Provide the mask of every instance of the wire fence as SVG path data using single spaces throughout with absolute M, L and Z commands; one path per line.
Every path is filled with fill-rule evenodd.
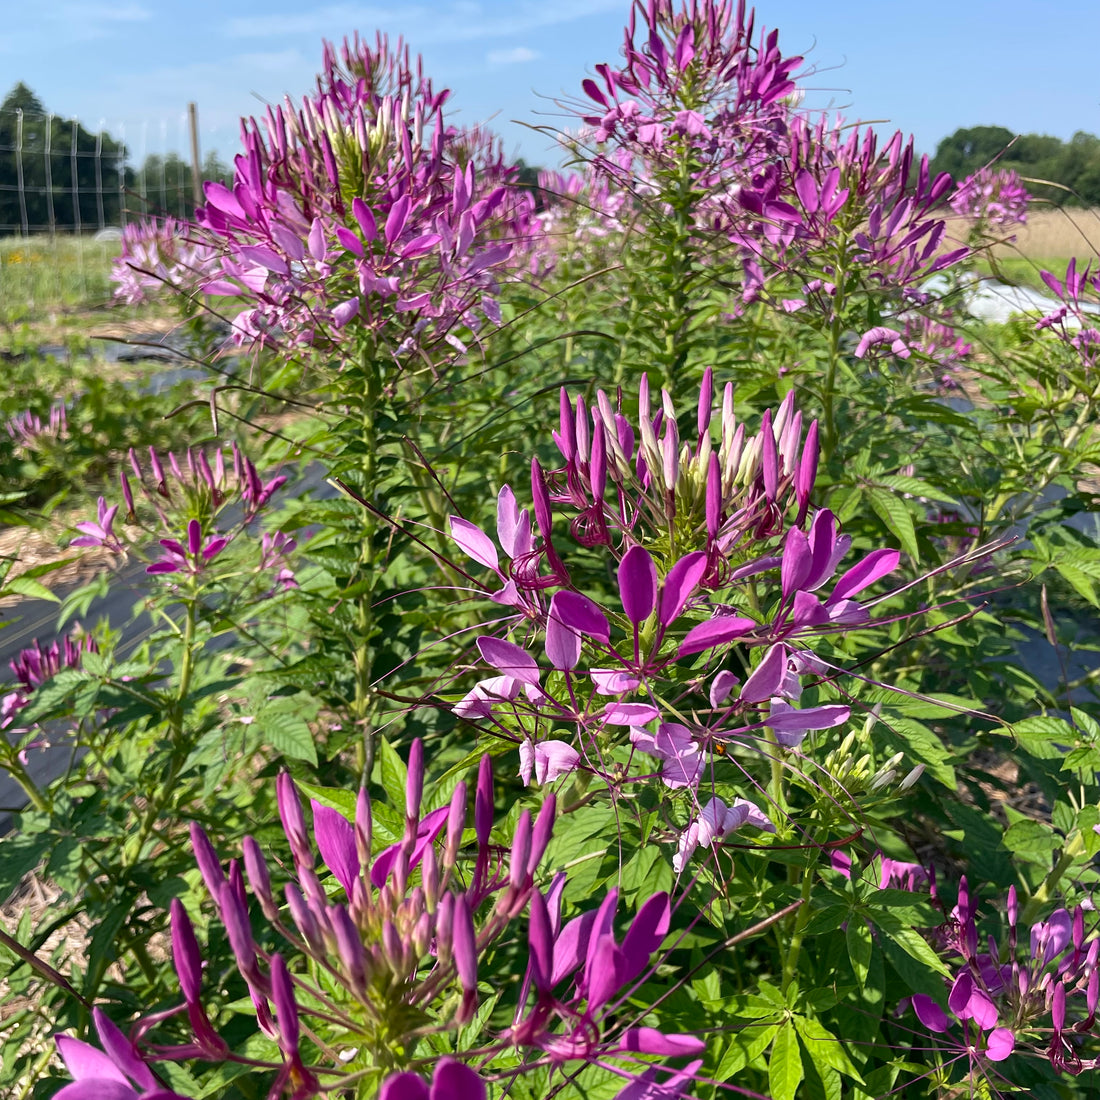
M 197 120 L 186 110 L 174 119 L 93 125 L 29 107 L 0 108 L 0 299 L 0 324 L 105 297 L 110 293 L 109 270 L 124 226 L 153 215 L 190 219 L 196 204 Z M 226 179 L 230 170 L 212 152 L 199 168 L 198 179 Z
M 196 203 L 195 173 L 187 153 L 191 131 L 188 113 L 156 123 L 116 124 L 108 128 L 103 120 L 93 129 L 76 119 L 16 107 L 0 111 L 0 237 L 63 233 L 77 234 L 122 228 L 131 220 L 153 214 L 189 218 Z M 223 177 L 227 169 L 212 157 L 200 169 L 200 177 Z

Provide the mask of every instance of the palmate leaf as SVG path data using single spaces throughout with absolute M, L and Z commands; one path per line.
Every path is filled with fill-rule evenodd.
M 754 1065 L 763 1053 L 772 1043 L 780 1029 L 778 1024 L 752 1024 L 745 1026 L 733 1035 L 714 1073 L 715 1081 L 722 1082 L 728 1080 L 746 1068 Z M 770 1009 L 769 1014 L 775 1010 Z

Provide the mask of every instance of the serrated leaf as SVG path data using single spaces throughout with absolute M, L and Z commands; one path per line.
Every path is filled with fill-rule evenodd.
M 1054 562 L 1054 569 L 1086 600 L 1095 607 L 1100 607 L 1100 604 L 1092 578 L 1085 572 L 1076 566 L 1061 562 Z
M 306 797 L 340 813 L 351 822 L 355 819 L 357 797 L 356 793 L 346 788 L 327 788 L 296 779 L 295 784 Z
M 912 559 L 915 564 L 919 562 L 919 553 L 912 515 L 903 501 L 889 491 L 873 487 L 866 492 L 873 509 L 887 528 L 898 540 L 902 548 Z
M 803 1070 L 801 1052 L 796 1032 L 791 1022 L 787 1021 L 781 1027 L 773 1042 L 768 1065 L 768 1077 L 772 1100 L 795 1100 L 799 1085 L 803 1078 Z
M 715 1072 L 715 1080 L 719 1082 L 726 1081 L 744 1069 L 752 1065 L 771 1044 L 779 1030 L 778 1023 L 760 1026 L 749 1025 L 737 1032 L 732 1038 Z
M 263 736 L 277 751 L 290 758 L 305 760 L 316 768 L 317 764 L 316 750 L 312 731 L 309 725 L 300 714 L 266 707 L 257 717 L 257 723 Z
M 816 1063 L 820 1073 L 823 1067 L 829 1067 L 850 1077 L 860 1083 L 864 1082 L 861 1075 L 838 1039 L 814 1018 L 795 1016 L 793 1022 L 811 1059 Z
M 378 781 L 387 794 L 389 805 L 395 808 L 404 809 L 406 800 L 407 767 L 396 751 L 384 737 L 379 737 L 377 747 L 377 761 Z
M 937 502 L 958 506 L 958 501 L 947 493 L 928 482 L 918 478 L 901 475 L 889 475 L 876 478 L 877 483 L 896 492 L 909 494 Z
M 854 973 L 860 986 L 864 986 L 867 980 L 873 947 L 872 933 L 865 920 L 856 914 L 851 914 L 845 934 L 848 952 Z
M 1062 846 L 1063 839 L 1048 826 L 1038 821 L 1028 819 L 1015 822 L 1003 833 L 1002 844 L 1010 851 L 1016 853 L 1044 853 L 1056 850 Z
M 927 967 L 929 971 L 946 977 L 951 976 L 948 968 L 919 933 L 892 913 L 874 913 L 873 919 L 876 927 L 907 954 Z

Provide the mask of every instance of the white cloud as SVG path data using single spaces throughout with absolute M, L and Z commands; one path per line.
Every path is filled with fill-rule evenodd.
M 526 47 L 516 47 L 511 49 L 493 50 L 487 54 L 486 59 L 489 65 L 497 66 L 529 62 L 535 60 L 540 54 Z

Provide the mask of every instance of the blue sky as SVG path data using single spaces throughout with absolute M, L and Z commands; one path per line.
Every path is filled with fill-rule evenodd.
M 405 37 L 423 57 L 436 86 L 453 88 L 450 116 L 469 123 L 488 120 L 526 160 L 546 165 L 557 160 L 547 140 L 510 120 L 562 127 L 571 123 L 551 101 L 578 95 L 581 78 L 598 62 L 616 59 L 630 0 L 414 0 L 377 3 L 291 3 L 287 0 L 114 0 L 5 0 L 4 34 L 0 38 L 0 94 L 23 79 L 56 114 L 79 117 L 93 130 L 101 122 L 136 155 L 186 148 L 185 113 L 189 99 L 198 102 L 203 152 L 215 147 L 226 160 L 236 149 L 239 116 L 263 110 L 261 103 L 308 92 L 319 62 L 321 38 L 339 39 L 356 29 L 371 36 L 377 28 Z M 840 108 L 848 119 L 881 120 L 916 136 L 918 148 L 931 153 L 941 138 L 959 127 L 991 123 L 1068 138 L 1079 128 L 1100 134 L 1100 91 L 1095 80 L 1095 47 L 1100 38 L 1100 0 L 1068 0 L 1054 7 L 1040 0 L 925 0 L 920 5 L 888 0 L 763 0 L 757 6 L 757 23 L 779 28 L 784 53 L 803 53 L 816 72 L 805 79 L 810 105 Z

